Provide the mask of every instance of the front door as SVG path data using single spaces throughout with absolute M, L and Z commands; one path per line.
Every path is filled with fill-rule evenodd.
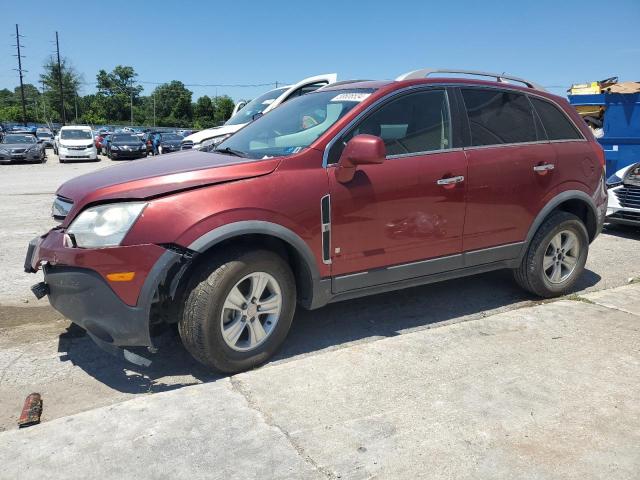
M 461 266 L 462 235 L 464 227 L 466 159 L 462 150 L 451 150 L 451 125 L 447 92 L 442 89 L 430 89 L 403 94 L 388 101 L 357 124 L 339 140 L 330 151 L 329 162 L 335 164 L 345 143 L 355 135 L 370 134 L 379 136 L 384 140 L 387 150 L 387 158 L 383 164 L 359 166 L 352 181 L 342 184 L 335 179 L 334 168 L 329 168 L 331 203 L 331 256 L 334 293 L 416 277 Z

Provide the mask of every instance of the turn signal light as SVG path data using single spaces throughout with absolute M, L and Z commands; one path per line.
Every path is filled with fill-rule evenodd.
M 133 280 L 135 276 L 135 272 L 119 272 L 117 273 L 111 273 L 106 275 L 106 277 L 109 281 L 116 282 L 124 282 L 131 281 Z

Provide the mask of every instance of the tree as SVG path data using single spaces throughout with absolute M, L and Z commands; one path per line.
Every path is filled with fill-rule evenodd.
M 78 94 L 80 85 L 82 82 L 82 77 L 77 73 L 73 67 L 69 65 L 66 59 L 61 60 L 61 68 L 59 71 L 57 61 L 51 56 L 43 65 L 44 72 L 40 75 L 40 81 L 44 83 L 45 89 L 44 98 L 47 105 L 47 116 L 56 121 L 62 121 L 60 113 L 60 103 L 59 78 L 62 78 L 63 91 L 65 103 L 65 113 L 67 118 L 71 118 L 75 115 L 74 100 Z
M 192 105 L 191 100 L 192 92 L 186 88 L 182 82 L 178 81 L 172 81 L 172 82 L 160 85 L 152 92 L 152 97 L 155 97 L 157 124 L 163 126 L 186 126 L 190 125 L 193 117 Z
M 199 129 L 213 127 L 216 123 L 214 117 L 215 110 L 211 98 L 206 95 L 198 98 L 194 106 L 193 112 L 194 126 Z
M 228 95 L 222 95 L 214 98 L 213 102 L 214 112 L 214 121 L 219 124 L 224 122 L 230 118 L 233 111 L 235 105 L 233 100 Z
M 104 70 L 100 70 L 96 76 L 97 82 L 98 96 L 102 97 L 99 102 L 107 118 L 118 121 L 125 121 L 131 119 L 132 104 L 135 106 L 140 104 L 140 94 L 144 88 L 140 85 L 136 85 L 135 80 L 137 76 L 133 67 L 118 65 L 109 73 Z M 105 103 L 103 99 L 109 99 Z

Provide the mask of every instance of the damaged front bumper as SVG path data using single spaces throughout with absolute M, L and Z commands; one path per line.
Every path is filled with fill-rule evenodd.
M 138 356 L 119 347 L 154 347 L 151 334 L 152 320 L 152 307 L 164 298 L 175 294 L 175 284 L 191 260 L 191 256 L 186 252 L 154 245 L 127 247 L 115 247 L 98 251 L 63 246 L 62 233 L 54 230 L 42 237 L 37 237 L 30 242 L 25 261 L 25 271 L 34 273 L 41 267 L 44 274 L 44 282 L 33 287 L 34 294 L 48 297 L 50 304 L 71 321 L 83 327 L 95 342 L 102 348 L 137 364 L 144 364 Z M 121 268 L 132 254 L 138 257 L 138 263 L 127 265 L 128 269 L 136 269 L 137 284 L 114 284 L 105 278 L 105 271 Z M 148 258 L 140 258 L 143 251 L 147 252 Z

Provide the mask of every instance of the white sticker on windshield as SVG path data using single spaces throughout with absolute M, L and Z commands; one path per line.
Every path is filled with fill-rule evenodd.
M 369 94 L 371 93 L 352 92 L 350 93 L 343 93 L 338 95 L 331 99 L 332 102 L 361 102 L 371 95 Z
M 274 99 L 267 99 L 262 102 L 262 105 L 271 105 L 269 104 L 273 103 Z

